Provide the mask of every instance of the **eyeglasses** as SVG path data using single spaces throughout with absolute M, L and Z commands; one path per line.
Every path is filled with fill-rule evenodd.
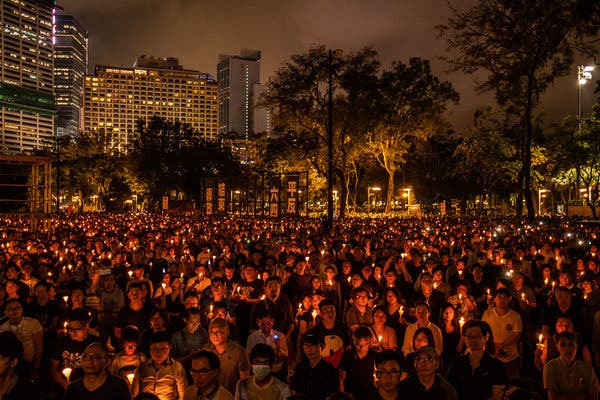
M 204 374 L 209 372 L 213 370 L 214 369 L 206 368 L 196 369 L 192 368 L 191 371 L 192 374 Z
M 100 355 L 96 356 L 82 356 L 82 361 L 85 362 L 90 361 L 95 362 L 101 360 L 105 358 L 104 356 L 99 356 Z
M 382 377 L 398 375 L 401 372 L 398 370 L 383 370 L 379 369 L 375 372 L 378 377 Z
M 434 357 L 430 355 L 425 355 L 427 356 L 422 356 L 415 358 L 415 363 L 425 363 L 423 362 L 429 363 L 434 361 L 435 359 Z

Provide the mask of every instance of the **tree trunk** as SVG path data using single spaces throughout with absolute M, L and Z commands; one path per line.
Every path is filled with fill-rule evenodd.
M 523 189 L 527 208 L 528 218 L 531 222 L 535 217 L 535 210 L 534 208 L 531 190 L 531 146 L 533 133 L 533 129 L 531 120 L 532 106 L 533 108 L 532 99 L 533 94 L 531 88 L 528 91 L 528 98 L 527 107 L 525 111 L 526 135 L 524 154 L 524 175 L 525 185 Z M 531 84 L 529 84 L 530 88 Z
M 389 214 L 391 212 L 392 208 L 393 195 L 395 190 L 395 186 L 394 182 L 395 176 L 395 170 L 391 169 L 387 171 L 388 173 L 388 184 L 386 198 L 385 214 Z
M 346 179 L 343 171 L 338 168 L 335 169 L 335 174 L 338 177 L 340 186 L 340 195 L 339 199 L 340 203 L 339 214 L 338 218 L 343 219 L 346 215 L 347 199 L 348 191 Z
M 524 166 L 523 164 L 519 172 L 517 182 L 517 189 L 516 212 L 516 216 L 517 218 L 521 218 L 523 214 L 523 188 Z

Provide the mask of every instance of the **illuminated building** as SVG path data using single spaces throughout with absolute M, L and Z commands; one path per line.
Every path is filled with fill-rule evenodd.
M 222 138 L 227 138 L 229 134 L 247 139 L 249 134 L 253 132 L 258 133 L 253 130 L 255 124 L 254 106 L 255 106 L 253 90 L 260 85 L 260 51 L 254 50 L 242 49 L 240 55 L 219 55 L 219 61 L 217 67 L 217 77 L 219 84 L 219 133 Z
M 54 74 L 54 84 L 57 114 L 56 127 L 58 136 L 69 135 L 74 136 L 78 135 L 81 116 L 81 109 L 83 94 L 83 85 L 88 66 L 88 33 L 73 16 L 61 15 L 56 15 L 55 19 Z
M 216 140 L 218 128 L 218 90 L 217 83 L 211 75 L 194 70 L 183 69 L 176 58 L 160 58 L 141 56 L 136 61 L 133 67 L 98 65 L 95 69 L 95 75 L 86 75 L 84 85 L 84 132 L 94 135 L 98 135 L 107 142 L 112 151 L 127 153 L 137 136 L 136 125 L 139 119 L 146 120 L 153 116 L 160 116 L 172 121 L 178 121 L 189 124 L 205 140 Z
M 24 153 L 51 147 L 54 141 L 54 120 L 55 108 L 53 92 L 53 57 L 52 28 L 54 2 L 46 0 L 1 0 L 0 19 L 2 27 L 0 47 L 2 62 L 0 66 L 0 153 Z

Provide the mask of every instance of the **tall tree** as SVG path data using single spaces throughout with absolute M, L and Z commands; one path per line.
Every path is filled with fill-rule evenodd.
M 450 83 L 445 81 L 441 81 L 432 74 L 429 61 L 417 58 L 410 58 L 408 65 L 398 61 L 394 63 L 391 70 L 383 73 L 379 83 L 379 102 L 378 106 L 379 114 L 374 116 L 377 122 L 369 137 L 370 148 L 379 164 L 384 168 L 388 176 L 386 203 L 386 214 L 391 211 L 395 189 L 395 176 L 405 162 L 411 143 L 418 138 L 425 138 L 439 131 L 446 131 L 445 122 L 443 116 L 446 110 L 448 102 L 458 102 L 459 96 Z
M 569 73 L 575 50 L 593 52 L 592 44 L 600 26 L 600 6 L 598 2 L 582 0 L 480 0 L 466 12 L 450 5 L 451 15 L 446 25 L 439 27 L 441 36 L 446 38 L 450 48 L 456 53 L 448 59 L 454 68 L 470 74 L 480 70 L 488 73 L 477 85 L 477 91 L 482 92 L 494 91 L 497 103 L 510 113 L 517 116 L 525 136 L 520 139 L 519 148 L 522 165 L 518 180 L 516 209 L 518 215 L 522 215 L 522 198 L 526 201 L 528 217 L 533 218 L 535 214 L 531 190 L 531 147 L 534 136 L 533 113 L 540 101 L 540 96 L 556 79 Z
M 278 69 L 268 83 L 268 89 L 262 97 L 262 104 L 272 109 L 280 124 L 300 136 L 307 136 L 301 142 L 307 145 L 302 148 L 312 151 L 305 153 L 318 171 L 326 171 L 328 138 L 329 120 L 328 93 L 330 76 L 332 81 L 333 109 L 333 126 L 334 172 L 341 189 L 340 204 L 340 216 L 344 217 L 348 195 L 348 179 L 356 149 L 362 144 L 372 122 L 371 116 L 375 97 L 372 95 L 376 90 L 379 65 L 377 54 L 374 50 L 366 48 L 354 53 L 332 57 L 332 52 L 326 50 L 324 46 L 312 47 L 305 53 L 291 56 L 291 60 Z M 316 143 L 318 147 L 309 148 Z

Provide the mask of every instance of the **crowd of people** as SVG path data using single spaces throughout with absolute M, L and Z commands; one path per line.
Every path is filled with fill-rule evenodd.
M 598 248 L 600 225 L 570 219 L 552 219 L 529 222 L 512 218 L 356 219 L 336 221 L 332 229 L 326 229 L 323 220 L 155 214 L 79 214 L 44 218 L 11 215 L 0 217 L 0 393 L 1 398 L 201 400 L 369 399 L 597 399 L 600 388 L 596 375 L 600 368 L 600 275 Z

